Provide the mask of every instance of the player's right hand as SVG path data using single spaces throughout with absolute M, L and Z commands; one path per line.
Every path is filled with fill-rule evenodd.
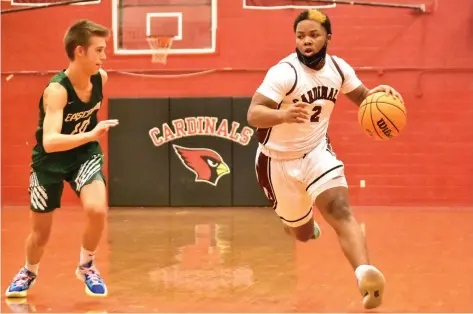
M 309 123 L 311 114 L 310 109 L 310 105 L 302 102 L 295 104 L 284 110 L 283 117 L 283 121 L 286 123 Z
M 114 127 L 119 124 L 118 120 L 116 119 L 112 119 L 110 120 L 104 120 L 99 122 L 91 132 L 91 136 L 93 139 L 97 139 L 101 136 L 108 132 L 108 130 L 112 127 Z

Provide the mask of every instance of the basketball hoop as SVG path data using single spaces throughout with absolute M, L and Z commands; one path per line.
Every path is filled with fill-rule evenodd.
M 172 46 L 174 36 L 155 36 L 151 35 L 146 37 L 152 51 L 152 63 L 159 63 L 166 64 L 168 54 Z

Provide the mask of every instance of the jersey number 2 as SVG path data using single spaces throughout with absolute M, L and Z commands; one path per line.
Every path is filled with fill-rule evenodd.
M 71 134 L 71 135 L 85 132 L 85 131 L 90 123 L 90 117 L 89 119 L 82 121 L 76 124 L 74 130 Z
M 310 122 L 319 122 L 320 114 L 322 110 L 322 107 L 320 106 L 315 106 L 312 111 L 314 111 L 314 112 L 311 117 L 310 120 Z

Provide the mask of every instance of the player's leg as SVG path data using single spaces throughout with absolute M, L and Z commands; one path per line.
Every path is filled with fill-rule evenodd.
M 359 224 L 355 218 L 349 203 L 347 183 L 344 174 L 344 167 L 342 162 L 337 159 L 329 147 L 328 149 L 316 150 L 308 156 L 308 165 L 310 182 L 308 182 L 308 191 L 325 220 L 329 223 L 337 234 L 342 251 L 355 271 L 360 290 L 364 297 L 364 304 L 365 308 L 373 308 L 377 307 L 381 304 L 384 287 L 384 278 L 381 272 L 373 266 L 369 264 L 369 259 L 365 237 Z
M 348 199 L 348 191 L 347 187 L 339 186 L 334 187 L 328 187 L 317 196 L 315 203 L 321 212 L 326 221 L 332 226 L 337 235 L 344 254 L 352 266 L 355 272 L 360 290 L 364 298 L 364 307 L 370 309 L 378 307 L 382 302 L 385 281 L 384 277 L 380 271 L 370 264 L 366 242 L 364 235 L 360 226 L 353 214 Z
M 22 298 L 26 297 L 29 290 L 36 280 L 39 268 L 39 264 L 44 252 L 46 244 L 48 243 L 51 231 L 54 209 L 59 208 L 63 189 L 63 185 L 62 181 L 53 179 L 45 173 L 32 172 L 30 176 L 30 182 L 29 186 L 31 215 L 31 231 L 26 240 L 25 247 L 26 255 L 24 267 L 19 271 L 6 291 L 6 297 L 11 298 Z
M 311 219 L 301 225 L 297 224 L 295 225 L 293 224 L 289 225 L 285 223 L 284 227 L 286 234 L 293 236 L 297 240 L 302 242 L 306 242 L 313 239 L 317 239 L 321 234 L 321 230 L 319 226 L 315 220 L 313 220 L 313 213 L 311 213 Z
M 283 220 L 285 232 L 293 237 L 297 240 L 302 242 L 306 242 L 312 239 L 317 239 L 321 235 L 321 231 L 319 225 L 313 219 L 313 214 L 311 211 L 311 219 L 307 221 L 303 222 L 295 223 L 287 223 L 287 221 Z M 286 211 L 290 211 L 289 206 Z M 295 207 L 290 207 L 293 208 Z
M 300 162 L 299 160 L 289 161 L 276 161 L 258 152 L 256 160 L 256 172 L 258 181 L 266 196 L 271 203 L 274 210 L 284 224 L 284 231 L 298 240 L 304 242 L 319 237 L 320 233 L 320 229 L 313 219 L 311 199 L 304 189 L 302 184 L 296 174 L 298 169 Z M 292 167 L 297 171 L 290 171 Z
M 105 180 L 101 168 L 103 163 L 101 155 L 95 155 L 82 164 L 78 171 L 74 174 L 73 179 L 69 182 L 76 193 L 80 198 L 87 217 L 86 227 L 83 236 L 80 254 L 79 265 L 76 271 L 76 276 L 85 283 L 85 290 L 88 295 L 93 296 L 108 296 L 107 288 L 94 262 L 97 249 L 102 236 L 106 221 L 108 209 L 107 201 Z
M 321 192 L 315 200 L 315 204 L 320 211 L 325 220 L 330 224 L 338 236 L 340 244 L 345 256 L 355 270 L 360 265 L 369 264 L 369 258 L 364 235 L 360 226 L 353 214 L 348 199 L 348 191 L 347 187 L 341 186 L 334 186 L 339 179 L 333 179 L 331 188 L 326 185 L 320 187 Z

